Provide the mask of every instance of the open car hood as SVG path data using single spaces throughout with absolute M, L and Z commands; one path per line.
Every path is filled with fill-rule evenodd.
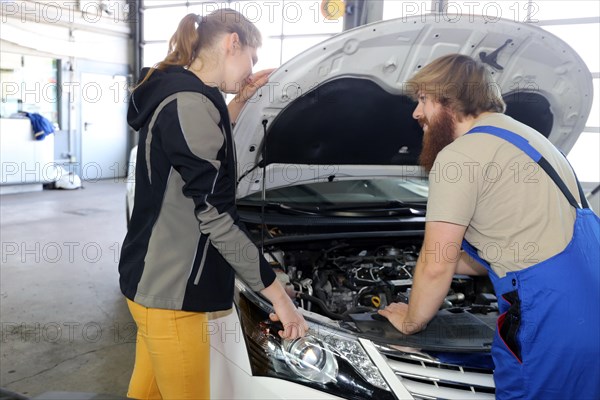
M 263 177 L 266 190 L 296 184 L 346 178 L 418 174 L 417 159 L 421 150 L 422 130 L 412 116 L 416 103 L 403 94 L 404 83 L 420 68 L 440 56 L 451 53 L 467 54 L 486 63 L 501 89 L 507 105 L 507 114 L 537 129 L 565 153 L 571 149 L 584 127 L 592 105 L 592 77 L 584 62 L 572 48 L 555 36 L 535 26 L 506 20 L 469 16 L 451 20 L 429 16 L 376 22 L 339 34 L 302 53 L 283 65 L 271 75 L 270 82 L 244 107 L 234 131 L 238 162 L 238 198 L 263 190 Z

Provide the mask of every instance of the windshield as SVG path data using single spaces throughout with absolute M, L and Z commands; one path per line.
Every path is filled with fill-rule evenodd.
M 368 203 L 373 204 L 387 204 L 391 202 L 414 203 L 426 203 L 428 192 L 428 179 L 418 178 L 378 178 L 376 179 L 364 179 L 342 180 L 330 182 L 322 182 L 291 186 L 266 191 L 266 201 L 273 203 L 281 203 L 291 205 L 351 205 Z M 244 198 L 243 203 L 261 203 L 262 194 L 258 192 Z

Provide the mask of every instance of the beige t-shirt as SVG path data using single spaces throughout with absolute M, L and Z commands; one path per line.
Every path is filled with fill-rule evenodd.
M 439 153 L 429 177 L 430 186 L 426 220 L 449 222 L 466 226 L 465 239 L 478 249 L 480 256 L 489 263 L 498 276 L 503 277 L 507 272 L 519 270 L 543 261 L 561 252 L 571 240 L 576 212 L 562 193 L 541 167 L 517 147 L 503 139 L 484 133 L 475 133 L 459 137 Z M 491 125 L 514 132 L 526 139 L 556 170 L 578 202 L 580 198 L 573 172 L 563 155 L 542 135 L 525 125 L 503 114 L 491 114 L 479 119 L 474 126 Z

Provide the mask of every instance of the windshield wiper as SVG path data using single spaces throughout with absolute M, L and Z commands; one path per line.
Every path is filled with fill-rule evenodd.
M 374 210 L 385 210 L 390 211 L 397 210 L 401 210 L 413 208 L 417 210 L 424 210 L 426 207 L 426 203 L 407 203 L 396 200 L 383 202 L 365 202 L 361 203 L 329 205 L 318 206 L 321 211 L 351 211 Z
M 283 212 L 303 215 L 349 217 L 377 216 L 412 215 L 425 215 L 426 203 L 404 203 L 400 201 L 390 201 L 388 202 L 375 202 L 348 204 L 323 204 L 311 206 L 303 205 L 301 206 L 275 202 L 267 202 L 263 205 L 268 209 Z M 242 202 L 238 205 L 245 206 L 261 206 L 260 202 Z
M 269 210 L 273 210 L 295 214 L 314 215 L 319 215 L 318 207 L 303 207 L 294 205 L 290 205 L 285 203 L 271 202 L 265 202 L 264 207 Z M 237 206 L 244 207 L 260 207 L 264 205 L 259 201 L 240 201 Z

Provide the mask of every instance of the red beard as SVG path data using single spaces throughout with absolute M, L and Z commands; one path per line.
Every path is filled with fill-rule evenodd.
M 455 121 L 453 117 L 444 106 L 433 119 L 428 120 L 424 117 L 419 119 L 419 123 L 423 128 L 423 124 L 427 124 L 428 128 L 424 133 L 422 151 L 419 158 L 419 163 L 428 173 L 432 169 L 436 158 L 439 152 L 446 146 L 454 141 Z

